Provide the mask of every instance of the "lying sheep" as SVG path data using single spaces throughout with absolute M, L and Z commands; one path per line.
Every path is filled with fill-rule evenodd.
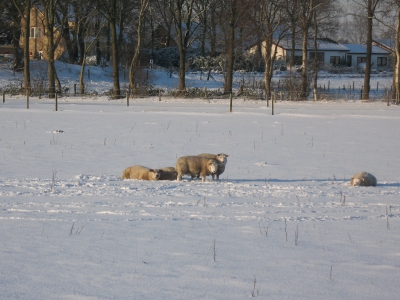
M 212 173 L 212 178 L 214 181 L 214 176 L 216 175 L 217 180 L 219 180 L 219 175 L 223 173 L 224 172 L 227 161 L 227 157 L 229 157 L 229 155 L 228 154 L 220 153 L 216 155 L 214 154 L 205 153 L 197 155 L 199 156 L 216 159 L 218 162 L 218 169 L 216 173 L 215 175 L 213 174 Z
M 178 173 L 177 173 L 175 168 L 173 167 L 164 167 L 166 168 L 161 168 L 161 172 L 159 180 L 176 180 L 177 178 Z
M 203 183 L 205 180 L 206 176 L 211 175 L 216 173 L 218 169 L 218 161 L 215 159 L 198 156 L 185 156 L 179 158 L 176 163 L 177 178 L 178 182 L 182 180 L 182 175 L 188 175 L 192 176 L 192 178 L 198 175 L 201 176 Z
M 351 186 L 376 186 L 377 184 L 377 179 L 371 174 L 367 172 L 362 171 L 355 174 L 354 175 L 351 179 L 350 182 Z
M 121 176 L 122 179 L 129 179 L 148 180 L 159 180 L 161 175 L 163 171 L 159 169 L 151 169 L 139 165 L 135 165 L 127 168 L 124 170 Z

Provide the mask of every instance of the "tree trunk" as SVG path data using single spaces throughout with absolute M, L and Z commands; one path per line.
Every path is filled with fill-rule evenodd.
M 317 90 L 318 78 L 319 61 L 318 58 L 318 46 L 317 42 L 318 30 L 317 15 L 314 11 L 314 51 L 315 55 L 314 60 L 314 73 L 313 88 L 315 92 Z
M 141 0 L 141 7 L 139 15 L 137 30 L 137 33 L 138 39 L 134 55 L 131 62 L 130 71 L 129 75 L 130 85 L 134 94 L 138 91 L 136 89 L 135 76 L 136 70 L 141 47 L 142 37 L 142 27 L 144 16 L 145 11 L 147 8 L 148 4 L 148 0 Z
M 54 46 L 54 26 L 53 28 L 54 13 L 53 9 L 50 7 L 45 9 L 45 17 L 46 31 L 47 45 L 48 67 L 48 80 L 49 94 L 49 98 L 55 98 L 55 62 L 54 57 L 55 53 Z
M 372 63 L 371 59 L 372 53 L 372 25 L 373 21 L 372 19 L 374 15 L 372 8 L 372 0 L 368 0 L 367 13 L 367 19 L 368 17 L 367 26 L 367 35 L 366 52 L 367 50 L 366 57 L 366 64 L 364 80 L 363 95 L 363 100 L 369 100 L 370 82 Z
M 207 14 L 205 11 L 203 14 L 203 24 L 201 39 L 201 56 L 204 57 L 205 55 L 205 47 L 206 41 L 207 25 L 208 25 L 207 18 Z
M 110 23 L 111 32 L 111 36 L 112 42 L 111 41 L 112 53 L 112 60 L 113 72 L 114 92 L 113 90 L 114 99 L 116 99 L 120 98 L 121 93 L 120 89 L 119 74 L 118 54 L 119 56 L 118 49 L 118 45 L 117 36 L 116 25 L 114 20 L 111 20 Z
M 76 58 L 74 54 L 74 51 L 72 41 L 70 37 L 70 31 L 68 21 L 69 20 L 65 20 L 64 28 L 62 34 L 63 37 L 66 44 L 68 55 L 68 62 L 71 64 L 75 64 L 76 62 Z
M 398 106 L 400 103 L 400 7 L 398 8 L 397 17 L 396 35 L 395 38 L 395 65 L 393 90 L 396 103 Z
M 31 85 L 30 78 L 30 67 L 29 44 L 30 22 L 31 1 L 29 0 L 30 1 L 26 1 L 25 12 L 25 18 L 24 31 L 25 33 L 23 39 L 24 37 L 24 55 L 24 83 L 25 91 L 29 91 L 30 92 Z
M 100 46 L 100 42 L 99 38 L 96 38 L 96 64 L 99 66 L 101 62 L 101 55 Z M 100 20 L 98 17 L 95 22 L 95 32 L 99 32 L 100 30 Z
M 300 97 L 304 99 L 303 100 L 307 98 L 308 94 L 308 88 L 307 67 L 307 51 L 308 33 L 308 29 L 303 31 L 302 48 L 302 61 L 301 80 Z
M 79 77 L 80 89 L 80 93 L 82 96 L 85 92 L 85 85 L 84 80 L 85 66 L 86 54 L 84 54 L 83 61 L 83 63 L 81 65 L 81 71 Z
M 225 93 L 232 93 L 233 82 L 234 56 L 235 29 L 236 9 L 236 0 L 232 0 L 231 3 L 231 10 L 229 24 L 229 44 L 227 53 L 228 55 L 227 76 L 226 84 L 224 89 Z
M 180 60 L 179 67 L 179 89 L 182 93 L 186 88 L 185 81 L 185 72 L 186 64 L 185 66 L 186 55 L 186 51 L 181 45 L 179 48 L 180 56 L 179 62 Z
M 84 26 L 84 22 L 81 21 L 80 25 L 79 23 L 78 35 L 77 33 L 78 38 L 79 52 L 79 64 L 82 65 L 85 54 L 85 50 L 84 33 L 85 31 Z
M 290 56 L 290 67 L 291 69 L 294 65 L 295 54 L 296 42 L 296 32 L 295 34 L 296 29 L 296 25 L 294 22 L 292 25 L 292 29 L 291 44 L 292 50 Z
M 214 11 L 211 11 L 210 22 L 211 27 L 210 34 L 210 54 L 212 57 L 216 56 L 217 51 L 216 50 L 216 26 L 215 15 Z

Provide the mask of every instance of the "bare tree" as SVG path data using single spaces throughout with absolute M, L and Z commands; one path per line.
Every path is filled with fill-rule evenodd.
M 259 0 L 230 0 L 225 2 L 226 3 L 225 12 L 228 14 L 226 18 L 229 21 L 226 34 L 226 42 L 227 50 L 226 48 L 227 58 L 227 67 L 226 71 L 225 80 L 224 93 L 231 93 L 233 86 L 233 80 L 234 64 L 235 54 L 236 50 L 242 51 L 243 44 L 243 40 L 253 35 L 256 36 L 256 30 L 244 33 L 243 31 L 251 22 L 250 18 L 252 10 L 255 7 L 259 4 Z M 236 38 L 238 32 L 239 30 L 239 38 Z
M 262 0 L 259 6 L 255 6 L 255 10 L 259 11 L 259 17 L 257 26 L 260 30 L 262 38 L 263 52 L 265 63 L 265 73 L 264 77 L 266 93 L 266 98 L 271 99 L 271 82 L 273 73 L 273 69 L 276 58 L 278 46 L 277 46 L 281 40 L 287 33 L 289 28 L 288 27 L 285 18 L 286 17 L 282 0 Z
M 120 98 L 121 93 L 120 88 L 118 54 L 119 56 L 118 45 L 118 38 L 116 25 L 118 16 L 117 3 L 120 0 L 99 0 L 100 10 L 101 12 L 108 21 L 111 33 L 111 44 L 112 56 L 113 78 L 113 95 L 114 99 Z
M 309 30 L 313 23 L 314 15 L 316 9 L 316 5 L 318 0 L 299 0 L 299 11 L 298 9 L 299 17 L 299 26 L 301 30 L 302 38 L 302 52 L 301 81 L 300 94 L 301 98 L 306 98 L 308 95 L 308 89 L 309 85 L 308 78 L 308 66 L 307 57 Z
M 195 12 L 194 7 L 195 0 L 167 0 L 172 17 L 173 17 L 178 49 L 179 49 L 179 89 L 182 93 L 186 88 L 185 80 L 186 64 L 186 57 L 187 51 L 189 47 L 197 37 L 197 29 L 201 23 L 197 23 L 194 21 L 198 20 L 199 15 L 203 13 L 206 8 L 201 11 Z
M 138 19 L 137 28 L 137 44 L 136 46 L 134 55 L 131 62 L 130 69 L 129 77 L 130 81 L 130 85 L 133 91 L 133 93 L 136 93 L 135 72 L 138 64 L 139 54 L 141 49 L 142 39 L 143 22 L 145 15 L 145 13 L 149 6 L 149 0 L 140 0 L 140 6 Z
M 299 30 L 298 27 L 299 13 L 298 15 L 299 4 L 299 0 L 284 0 L 282 3 L 283 8 L 287 17 L 290 29 L 291 43 L 291 47 L 292 51 L 290 53 L 289 64 L 290 70 L 289 70 L 291 73 L 291 67 L 293 67 L 295 63 L 294 59 L 295 57 L 296 38 Z
M 25 0 L 22 4 L 14 0 L 13 0 L 13 4 L 18 11 L 24 27 L 23 29 L 24 35 L 23 34 L 24 43 L 23 41 L 24 49 L 23 53 L 24 61 L 24 85 L 25 91 L 30 91 L 31 86 L 30 73 L 29 39 L 30 27 L 30 15 L 32 4 L 33 4 L 31 0 Z M 18 62 L 20 55 L 17 49 L 16 53 L 15 58 Z M 14 22 L 17 24 L 21 24 L 21 22 L 16 22 L 18 18 L 14 18 Z M 19 45 L 14 45 L 18 50 Z
M 58 88 L 59 92 L 61 88 L 57 75 L 55 67 L 55 52 L 58 45 L 62 36 L 62 35 L 59 33 L 63 31 L 63 26 L 65 26 L 65 19 L 68 18 L 68 14 L 62 15 L 60 23 L 57 23 L 57 17 L 56 17 L 59 1 L 55 0 L 39 0 L 42 5 L 44 17 L 44 24 L 46 40 L 47 40 L 46 48 L 48 63 L 48 71 L 49 93 L 49 98 L 54 98 L 56 90 L 55 85 L 57 79 Z M 62 4 L 68 7 L 68 0 L 64 0 Z
M 86 58 L 88 53 L 96 44 L 98 40 L 98 36 L 101 34 L 102 26 L 97 26 L 97 22 L 99 13 L 97 10 L 92 10 L 90 14 L 86 15 L 85 18 L 80 18 L 80 22 L 84 24 L 77 24 L 79 28 L 86 28 L 85 31 L 86 36 L 83 34 L 78 33 L 81 37 L 83 42 L 81 46 L 82 59 L 80 77 L 79 75 L 80 90 L 80 94 L 84 94 L 85 92 L 84 73 L 85 75 Z M 93 26 L 94 24 L 94 32 L 89 31 L 88 29 Z M 92 32 L 95 35 L 92 37 Z
M 379 13 L 375 15 L 376 20 L 384 27 L 382 31 L 382 36 L 390 42 L 394 41 L 394 46 L 392 51 L 394 68 L 393 77 L 392 99 L 394 100 L 398 106 L 400 103 L 400 0 L 387 0 L 381 4 L 383 4 Z
M 383 0 L 353 0 L 358 6 L 361 13 L 357 13 L 357 15 L 362 16 L 367 20 L 367 25 L 366 48 L 366 65 L 364 79 L 364 83 L 362 97 L 365 101 L 369 99 L 370 83 L 371 72 L 372 66 L 372 46 L 373 38 L 372 40 L 373 28 L 373 21 L 377 12 L 379 5 Z
M 342 11 L 336 0 L 319 0 L 315 10 L 313 23 L 314 27 L 314 52 L 313 89 L 316 90 L 317 88 L 319 65 L 320 63 L 319 59 L 318 50 L 319 45 L 318 40 L 319 35 L 324 36 L 328 34 L 334 34 L 338 27 L 338 21 Z

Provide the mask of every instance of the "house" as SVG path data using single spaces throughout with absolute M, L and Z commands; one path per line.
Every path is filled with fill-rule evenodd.
M 366 62 L 366 44 L 340 44 L 328 38 L 317 38 L 317 55 L 320 67 L 344 66 L 351 67 L 356 71 L 359 64 Z M 372 50 L 372 59 L 373 69 L 380 71 L 385 71 L 393 68 L 393 60 L 392 55 L 393 51 L 387 46 L 375 41 Z M 292 50 L 292 41 L 289 37 L 280 41 L 279 44 L 275 44 L 277 51 L 277 60 L 280 59 L 287 61 L 290 59 L 292 51 L 294 51 L 294 63 L 300 65 L 302 62 L 302 40 L 296 40 L 294 50 Z M 312 60 L 315 58 L 314 39 L 308 39 L 307 55 L 307 59 Z M 257 51 L 254 45 L 248 49 L 251 53 Z
M 25 34 L 24 30 L 24 23 L 23 18 L 21 24 L 22 29 L 20 41 L 20 47 L 23 48 L 24 46 L 24 40 L 22 37 L 26 34 L 29 34 L 29 53 L 30 59 L 47 59 L 47 53 L 46 49 L 47 45 L 47 38 L 44 34 L 44 15 L 38 6 L 32 6 L 30 14 L 30 32 Z M 62 37 L 55 51 L 55 59 L 58 59 L 66 50 L 66 44 Z M 55 29 L 55 37 L 57 38 L 61 33 Z
M 317 49 L 318 47 L 317 55 L 320 67 L 324 67 L 335 66 L 340 64 L 346 61 L 346 53 L 350 50 L 343 45 L 342 45 L 330 39 L 326 38 L 317 38 Z M 276 47 L 277 53 L 276 60 L 282 60 L 289 61 L 292 51 L 292 41 L 289 37 L 282 40 L 278 44 L 274 44 L 274 47 Z M 295 40 L 294 59 L 294 64 L 301 65 L 302 63 L 302 40 Z M 315 57 L 314 39 L 308 39 L 307 59 L 312 61 Z M 256 49 L 256 44 L 254 44 L 248 48 L 249 51 L 255 53 Z M 264 55 L 264 50 L 262 50 L 262 51 Z
M 318 60 L 320 67 L 326 67 L 339 65 L 345 61 L 346 55 L 348 48 L 328 38 L 317 38 L 317 54 Z M 286 58 L 287 62 L 291 56 L 292 50 L 292 40 L 288 38 L 281 41 L 278 46 L 278 55 Z M 302 64 L 302 40 L 295 40 L 294 59 L 294 64 Z M 314 39 L 309 38 L 307 48 L 307 59 L 311 60 L 315 59 L 315 52 Z
M 374 44 L 372 47 L 372 56 L 371 54 L 372 69 L 379 71 L 385 71 L 390 69 L 393 67 L 393 63 L 391 53 L 389 50 Z M 349 67 L 357 67 L 361 63 L 366 63 L 366 44 L 345 44 L 343 45 L 349 49 L 346 56 L 346 65 Z

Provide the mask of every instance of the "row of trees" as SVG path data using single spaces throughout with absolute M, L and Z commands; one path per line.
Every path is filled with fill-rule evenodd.
M 225 76 L 224 92 L 232 93 L 234 56 L 243 51 L 250 45 L 256 45 L 257 55 L 265 64 L 265 84 L 267 97 L 271 97 L 271 81 L 277 50 L 274 44 L 285 38 L 291 40 L 294 49 L 296 39 L 302 41 L 302 58 L 300 96 L 307 97 L 311 86 L 310 73 L 314 74 L 314 89 L 317 85 L 317 56 L 312 63 L 307 58 L 307 49 L 310 38 L 314 38 L 314 51 L 317 55 L 317 37 L 331 37 L 339 41 L 363 42 L 367 44 L 367 62 L 363 95 L 363 99 L 368 99 L 371 68 L 371 53 L 374 30 L 381 36 L 385 34 L 395 40 L 395 56 L 394 95 L 399 99 L 399 80 L 400 58 L 399 41 L 400 19 L 400 0 L 346 0 L 346 12 L 337 0 L 85 0 L 13 0 L 0 3 L 1 21 L 11 33 L 15 49 L 19 49 L 19 38 L 24 37 L 24 62 L 29 61 L 29 34 L 21 35 L 21 28 L 25 33 L 29 32 L 30 26 L 29 12 L 32 6 L 38 6 L 43 13 L 43 29 L 47 39 L 48 77 L 50 96 L 54 96 L 56 90 L 57 76 L 54 64 L 54 52 L 62 38 L 66 44 L 69 63 L 82 64 L 82 75 L 84 70 L 86 55 L 92 50 L 96 52 L 98 63 L 102 57 L 112 64 L 114 75 L 114 98 L 120 98 L 119 67 L 123 61 L 130 66 L 130 85 L 134 92 L 137 85 L 135 76 L 139 67 L 142 50 L 147 49 L 151 53 L 161 47 L 176 46 L 179 50 L 179 90 L 183 92 L 186 88 L 185 77 L 188 49 L 198 47 L 202 56 L 223 54 L 224 59 L 220 63 Z M 29 64 L 24 64 L 24 82 L 26 90 L 31 88 Z M 289 66 L 294 65 L 294 50 L 288 61 Z M 81 76 L 81 92 L 84 92 L 83 76 Z M 351 27 L 357 27 L 357 31 L 353 31 Z M 18 50 L 15 58 L 18 62 Z

